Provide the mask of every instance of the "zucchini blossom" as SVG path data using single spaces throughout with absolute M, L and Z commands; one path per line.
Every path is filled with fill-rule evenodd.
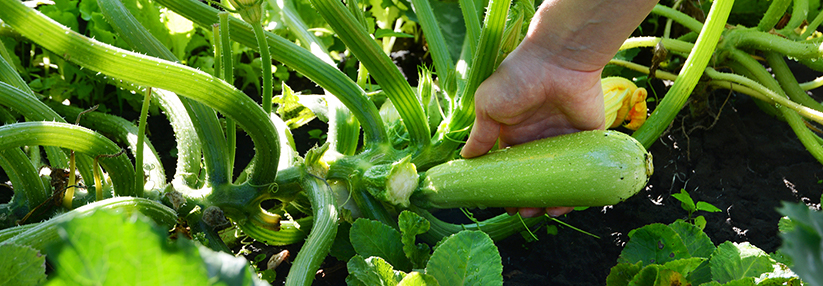
M 604 100 L 606 117 L 606 124 L 607 128 L 614 128 L 624 124 L 623 126 L 632 130 L 637 130 L 645 121 L 647 117 L 647 111 L 646 98 L 648 93 L 645 88 L 639 88 L 630 80 L 620 77 L 608 77 L 602 79 L 601 83 L 604 96 Z

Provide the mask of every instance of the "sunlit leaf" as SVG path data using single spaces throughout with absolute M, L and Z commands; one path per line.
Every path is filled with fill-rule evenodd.
M 432 275 L 442 285 L 502 285 L 503 281 L 502 272 L 502 261 L 497 248 L 487 234 L 480 231 L 462 231 L 446 238 L 434 251 L 426 267 L 426 273 Z
M 774 261 L 762 250 L 752 245 L 747 242 L 737 243 L 726 241 L 718 246 L 716 250 L 711 256 L 710 264 L 713 280 L 723 283 L 747 277 L 757 277 L 761 274 L 773 271 Z

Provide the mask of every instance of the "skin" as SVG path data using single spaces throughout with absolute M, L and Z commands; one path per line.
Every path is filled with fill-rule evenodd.
M 538 9 L 530 24 L 528 33 L 521 44 L 506 58 L 492 75 L 482 83 L 475 94 L 476 119 L 468 140 L 460 154 L 466 158 L 476 157 L 487 153 L 498 141 L 501 148 L 544 138 L 585 130 L 604 129 L 604 107 L 600 76 L 603 69 L 625 40 L 645 18 L 657 2 L 648 0 L 546 0 Z M 511 214 L 518 212 L 525 217 L 532 217 L 544 214 L 559 216 L 572 211 L 571 207 L 521 208 L 511 207 L 506 210 Z

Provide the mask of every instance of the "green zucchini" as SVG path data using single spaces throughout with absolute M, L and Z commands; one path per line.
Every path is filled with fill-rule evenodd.
M 537 207 L 562 206 L 603 206 L 617 204 L 643 189 L 653 171 L 651 154 L 634 138 L 618 131 L 595 130 L 580 132 L 543 139 L 491 152 L 478 158 L 455 160 L 431 168 L 421 176 L 419 186 L 411 198 L 412 202 L 421 207 L 446 208 L 469 207 Z

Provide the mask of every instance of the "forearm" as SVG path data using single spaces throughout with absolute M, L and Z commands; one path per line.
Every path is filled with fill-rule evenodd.
M 598 70 L 607 64 L 624 41 L 632 33 L 648 14 L 658 1 L 652 0 L 546 0 L 539 8 L 529 27 L 529 31 L 521 46 L 528 53 L 538 58 L 545 58 L 548 63 L 572 70 L 588 72 Z

